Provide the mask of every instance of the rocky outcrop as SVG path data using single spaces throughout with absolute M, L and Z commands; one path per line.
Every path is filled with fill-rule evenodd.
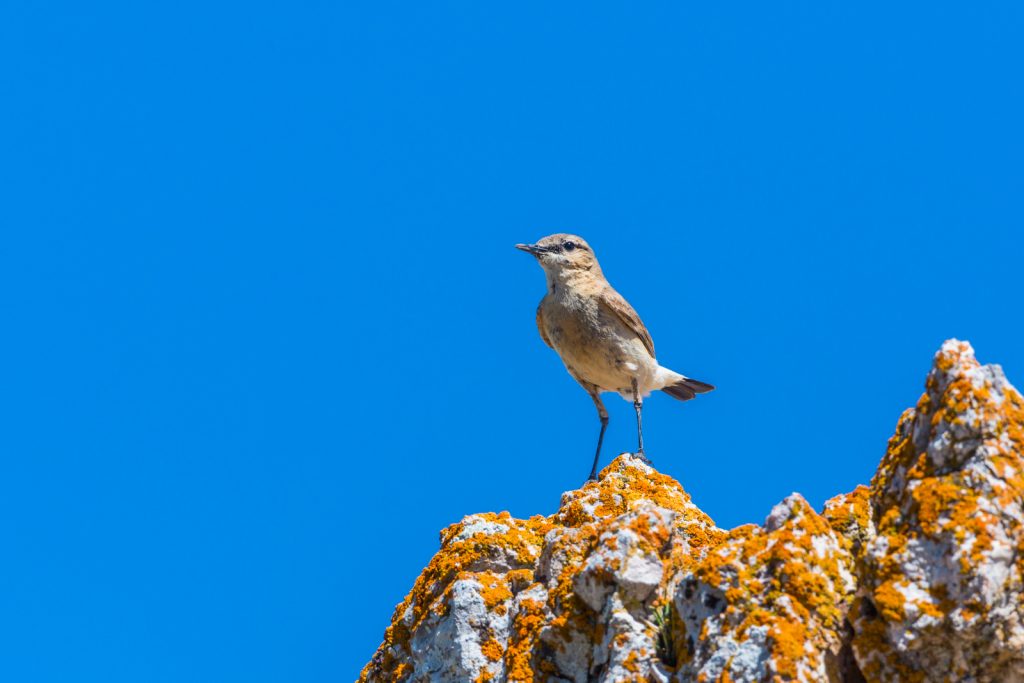
M 979 366 L 968 343 L 950 341 L 943 346 L 928 377 L 925 395 L 901 418 L 872 484 L 871 497 L 874 528 L 858 556 L 861 567 L 860 591 L 850 617 L 855 633 L 852 646 L 864 671 L 872 680 L 1024 681 L 1024 637 L 1022 587 L 1024 564 L 1024 407 L 1019 393 L 1008 383 L 999 366 Z
M 572 681 L 974 681 L 978 683 L 1024 681 L 1023 573 L 1024 563 L 1024 401 L 997 366 L 980 366 L 967 343 L 951 340 L 938 352 L 919 405 L 903 414 L 872 484 L 829 500 L 819 514 L 796 493 L 774 507 L 763 523 L 724 531 L 694 505 L 679 483 L 627 454 L 617 457 L 594 482 L 564 494 L 555 515 L 518 521 L 505 513 L 472 515 L 442 532 L 441 547 L 395 612 L 382 644 L 360 676 L 360 681 Z

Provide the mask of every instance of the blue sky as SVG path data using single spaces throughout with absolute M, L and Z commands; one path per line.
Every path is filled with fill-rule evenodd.
M 0 10 L 1 295 L 4 319 L 0 481 L 0 678 L 6 681 L 351 681 L 378 644 L 393 609 L 436 548 L 439 529 L 474 511 L 551 514 L 562 491 L 579 486 L 588 471 L 597 427 L 592 404 L 537 336 L 532 316 L 545 287 L 538 266 L 511 245 L 557 231 L 579 232 L 594 246 L 608 277 L 645 318 L 665 365 L 718 385 L 719 391 L 684 405 L 656 395 L 645 408 L 647 452 L 723 527 L 762 520 L 773 504 L 796 489 L 816 504 L 869 480 L 901 411 L 917 399 L 933 353 L 948 336 L 970 339 L 984 361 L 1002 363 L 1011 379 L 1024 383 L 1020 274 L 1022 255 L 1022 10 L 1019 3 L 738 3 L 710 6 L 543 3 L 13 3 Z M 605 459 L 635 446 L 631 406 L 612 396 Z

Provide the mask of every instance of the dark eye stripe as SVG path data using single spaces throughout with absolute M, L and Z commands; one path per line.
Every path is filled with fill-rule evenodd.
M 579 243 L 570 240 L 560 243 L 554 244 L 544 248 L 548 251 L 554 253 L 570 252 L 576 249 L 583 250 L 587 250 L 587 247 Z

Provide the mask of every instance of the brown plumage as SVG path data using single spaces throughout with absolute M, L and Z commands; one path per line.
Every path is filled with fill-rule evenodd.
M 656 362 L 654 344 L 650 334 L 634 309 L 606 280 L 591 248 L 581 237 L 567 234 L 557 234 L 546 237 L 532 245 L 515 245 L 535 256 L 545 272 L 548 290 L 537 309 L 536 322 L 542 340 L 559 354 L 569 373 L 592 397 L 602 423 L 591 479 L 596 477 L 596 470 L 608 417 L 600 397 L 600 392 L 613 391 L 633 402 L 636 409 L 638 429 L 638 455 L 643 456 L 642 424 L 641 420 L 642 400 L 650 391 L 660 389 L 677 399 L 685 401 L 713 389 L 712 385 L 688 378 L 661 366 Z

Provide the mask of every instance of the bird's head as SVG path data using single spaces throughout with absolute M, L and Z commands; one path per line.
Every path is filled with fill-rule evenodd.
M 570 234 L 559 233 L 545 237 L 533 244 L 518 244 L 514 246 L 519 249 L 534 255 L 546 272 L 555 276 L 583 271 L 593 271 L 600 272 L 595 255 L 585 240 L 578 236 Z

